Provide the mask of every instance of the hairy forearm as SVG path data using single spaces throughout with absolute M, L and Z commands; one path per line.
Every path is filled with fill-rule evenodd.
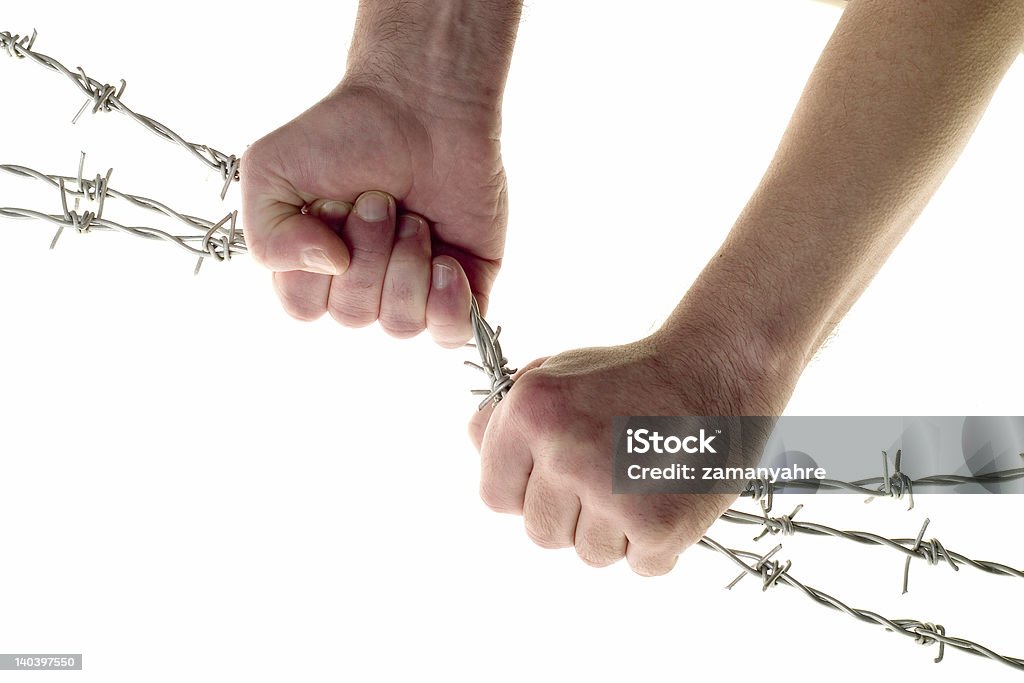
M 813 72 L 768 171 L 728 237 L 668 323 L 665 334 L 689 325 L 695 309 L 717 334 L 728 336 L 737 348 L 746 376 L 776 375 L 791 383 L 870 281 L 938 187 L 970 137 L 997 86 L 1024 43 L 1024 5 L 1017 0 L 851 0 Z
M 441 105 L 497 116 L 500 112 L 501 101 L 521 14 L 522 0 L 433 0 L 429 2 L 416 2 L 408 0 L 361 0 L 348 60 L 346 80 L 400 93 L 425 106 Z

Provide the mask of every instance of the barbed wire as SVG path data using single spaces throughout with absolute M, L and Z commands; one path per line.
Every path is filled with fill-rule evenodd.
M 889 472 L 888 453 L 882 450 L 883 473 L 882 477 L 872 477 L 849 482 L 827 478 L 782 480 L 774 482 L 762 478 L 750 480 L 746 488 L 740 495 L 762 502 L 762 507 L 766 513 L 771 510 L 774 493 L 788 488 L 805 489 L 845 490 L 869 496 L 867 502 L 879 497 L 889 497 L 901 499 L 906 495 L 909 499 L 908 511 L 914 508 L 913 491 L 914 487 L 947 487 L 968 484 L 995 484 L 1024 479 L 1024 467 L 1007 469 L 989 473 L 970 475 L 939 474 L 913 479 L 901 471 L 902 457 L 902 448 L 896 453 L 893 472 Z
M 938 644 L 939 650 L 935 663 L 943 661 L 946 646 L 1002 663 L 1015 669 L 1024 671 L 1024 659 L 1002 655 L 987 647 L 965 638 L 950 636 L 942 625 L 910 619 L 889 619 L 869 610 L 852 608 L 833 596 L 800 582 L 790 574 L 791 560 L 782 564 L 772 559 L 782 548 L 781 544 L 765 554 L 727 548 L 705 535 L 697 544 L 726 556 L 745 571 L 726 586 L 731 589 L 747 574 L 761 577 L 763 592 L 780 582 L 798 589 L 817 603 L 845 613 L 863 622 L 879 624 L 888 630 L 913 638 L 919 644 Z M 759 524 L 765 528 L 755 541 L 767 535 L 802 533 L 840 537 L 863 544 L 891 547 L 906 555 L 903 577 L 903 593 L 907 592 L 911 559 L 922 558 L 932 566 L 944 560 L 957 572 L 961 563 L 989 573 L 1024 578 L 1024 571 L 996 562 L 975 560 L 946 548 L 937 539 L 923 540 L 930 521 L 925 520 L 915 539 L 891 539 L 867 532 L 839 530 L 820 524 L 792 519 L 804 507 L 800 504 L 788 515 L 769 517 L 775 487 L 771 481 L 751 480 L 745 493 L 761 503 L 762 512 L 760 516 L 729 509 L 719 519 L 742 524 Z M 899 498 L 908 493 L 913 508 L 912 488 L 916 484 L 949 486 L 966 483 L 986 483 L 1013 480 L 1024 476 L 1024 468 L 973 476 L 939 475 L 913 481 L 901 471 L 902 453 L 900 449 L 896 455 L 893 472 L 889 473 L 887 453 L 883 452 L 883 476 L 850 483 L 836 480 L 794 480 L 808 485 L 828 481 L 835 487 L 862 492 L 874 497 L 886 496 Z M 489 402 L 495 405 L 506 396 L 513 383 L 498 340 L 501 328 L 493 330 L 480 314 L 474 298 L 470 309 L 475 345 L 480 354 L 480 365 L 466 360 L 466 364 L 483 372 L 491 382 L 492 390 L 473 390 L 473 394 L 486 396 L 477 409 L 483 409 Z M 871 484 L 880 485 L 878 489 L 865 488 Z M 749 565 L 744 559 L 755 561 Z
M 119 111 L 159 137 L 183 148 L 210 168 L 220 173 L 224 181 L 220 196 L 223 201 L 232 182 L 239 180 L 239 159 L 234 155 L 225 154 L 209 146 L 187 141 L 168 127 L 152 118 L 131 110 L 121 99 L 126 88 L 126 81 L 121 78 L 118 87 L 103 83 L 87 75 L 83 67 L 77 67 L 74 73 L 54 58 L 32 50 L 38 34 L 34 29 L 31 36 L 22 36 L 5 31 L 0 32 L 0 51 L 5 51 L 10 57 L 21 59 L 28 58 L 46 69 L 62 74 L 75 84 L 88 98 L 71 122 L 76 122 L 92 102 L 92 114 L 100 112 Z
M 491 384 L 491 389 L 471 390 L 472 394 L 485 396 L 478 406 L 478 411 L 490 404 L 497 405 L 507 394 L 513 383 L 511 376 L 517 371 L 507 367 L 508 362 L 503 354 L 499 340 L 501 326 L 493 329 L 481 315 L 476 298 L 473 296 L 471 303 L 471 323 L 475 342 L 467 345 L 477 349 L 480 356 L 480 364 L 465 360 L 465 365 L 478 369 L 485 374 Z
M 77 176 L 66 176 L 45 174 L 25 166 L 10 164 L 0 164 L 0 170 L 9 174 L 42 182 L 59 191 L 62 212 L 53 214 L 16 207 L 0 207 L 0 216 L 17 219 L 37 219 L 56 225 L 57 230 L 49 247 L 53 249 L 64 230 L 70 228 L 82 234 L 95 230 L 107 230 L 120 232 L 151 240 L 161 240 L 175 245 L 198 258 L 194 273 L 198 273 L 206 257 L 226 262 L 234 255 L 247 252 L 243 231 L 237 227 L 237 211 L 232 211 L 216 222 L 179 212 L 156 200 L 119 191 L 110 186 L 111 168 L 104 176 L 98 175 L 93 179 L 83 177 L 85 154 L 81 153 Z M 107 198 L 121 200 L 140 208 L 158 213 L 196 231 L 197 234 L 176 235 L 158 228 L 142 226 L 127 226 L 103 217 Z M 97 203 L 96 211 L 78 212 L 82 200 Z M 69 208 L 68 198 L 75 200 Z
M 768 517 L 729 509 L 719 518 L 732 523 L 763 526 L 763 530 L 754 540 L 759 540 L 769 534 L 789 536 L 799 533 L 821 536 L 831 536 L 856 542 L 862 544 L 888 547 L 907 555 L 903 576 L 903 594 L 908 591 L 910 561 L 915 558 L 923 559 L 930 565 L 936 565 L 944 560 L 954 571 L 959 571 L 960 565 L 966 565 L 990 574 L 1024 578 L 1024 569 L 1017 569 L 1001 563 L 985 560 L 975 560 L 961 553 L 949 550 L 938 539 L 923 540 L 924 534 L 930 523 L 929 518 L 925 520 L 916 538 L 889 538 L 869 532 L 836 529 L 816 522 L 798 521 L 792 519 L 804 508 L 801 503 L 790 514 L 773 517 Z
M 970 654 L 986 657 L 1024 672 L 1024 659 L 1002 655 L 987 647 L 965 638 L 950 636 L 942 625 L 910 619 L 889 619 L 871 611 L 851 607 L 823 591 L 804 584 L 790 574 L 791 560 L 782 564 L 773 558 L 783 547 L 778 545 L 766 554 L 762 554 L 727 548 L 705 535 L 697 545 L 713 550 L 726 557 L 742 568 L 743 573 L 726 587 L 732 589 L 744 575 L 751 575 L 761 578 L 763 591 L 781 583 L 797 589 L 817 603 L 845 613 L 863 622 L 878 624 L 895 633 L 914 638 L 917 643 L 927 645 L 937 643 L 940 649 L 934 662 L 941 662 L 948 646 Z M 746 560 L 752 560 L 754 564 L 748 564 Z
M 195 273 L 208 256 L 223 261 L 246 251 L 243 232 L 236 226 L 237 212 L 232 212 L 216 223 L 173 210 L 154 200 L 117 191 L 109 186 L 112 170 L 91 180 L 83 177 L 84 153 L 76 176 L 47 175 L 24 166 L 0 164 L 0 171 L 46 183 L 60 192 L 61 214 L 51 214 L 20 208 L 0 208 L 0 216 L 42 220 L 57 225 L 51 250 L 66 227 L 84 233 L 95 229 L 118 231 L 144 238 L 167 241 L 198 257 Z M 866 532 L 838 530 L 824 525 L 792 519 L 803 508 L 799 505 L 790 515 L 768 516 L 776 488 L 831 488 L 855 491 L 874 497 L 908 498 L 913 509 L 913 486 L 948 486 L 969 483 L 996 483 L 1024 477 L 1024 468 L 974 476 L 938 475 L 912 481 L 901 469 L 902 452 L 897 451 L 893 472 L 889 473 L 888 456 L 883 451 L 883 476 L 848 482 L 833 480 L 792 480 L 779 483 L 753 479 L 743 493 L 761 504 L 762 516 L 729 510 L 721 518 L 734 523 L 762 525 L 763 529 L 755 541 L 767 535 L 801 533 L 839 537 L 859 543 L 889 547 L 906 554 L 903 588 L 906 593 L 911 559 L 918 557 L 933 565 L 945 560 L 956 572 L 962 564 L 990 573 L 1024 578 L 1024 572 L 1000 563 L 975 560 L 947 549 L 937 539 L 923 540 L 930 520 L 926 520 L 915 539 L 892 539 Z M 731 590 L 746 574 L 761 577 L 763 591 L 780 583 L 798 589 L 817 603 L 845 613 L 861 621 L 876 624 L 925 644 L 939 644 L 937 662 L 942 661 L 946 646 L 996 661 L 1024 671 L 1024 659 L 1004 656 L 973 641 L 948 635 L 943 626 L 911 619 L 889 619 L 871 611 L 851 607 L 823 591 L 803 584 L 790 574 L 791 560 L 783 564 L 773 558 L 781 549 L 781 544 L 764 554 L 727 548 L 705 535 L 698 544 L 725 556 L 744 570 L 728 586 Z M 156 120 L 130 110 L 121 99 L 127 85 L 122 79 L 118 88 L 90 78 L 80 66 L 75 74 L 54 59 L 32 50 L 37 36 L 35 30 L 30 37 L 0 32 L 0 48 L 15 58 L 29 58 L 42 66 L 68 77 L 89 98 L 72 121 L 77 121 L 91 101 L 93 112 L 118 110 L 164 139 L 177 144 L 223 175 L 222 200 L 231 182 L 239 179 L 238 159 L 205 145 L 190 143 Z M 502 327 L 492 328 L 481 314 L 476 298 L 472 298 L 470 314 L 475 346 L 481 363 L 465 362 L 485 374 L 491 388 L 471 391 L 484 397 L 477 409 L 499 403 L 512 389 L 515 370 L 509 369 L 499 341 Z M 120 200 L 179 222 L 200 234 L 175 235 L 156 228 L 126 226 L 103 217 L 107 198 Z M 79 213 L 81 201 L 96 203 L 96 210 Z
M 13 175 L 38 180 L 57 188 L 61 196 L 62 214 L 49 214 L 23 209 L 0 207 L 0 216 L 39 219 L 59 226 L 51 245 L 52 249 L 64 228 L 71 227 L 82 233 L 97 229 L 116 230 L 148 239 L 166 240 L 199 257 L 196 273 L 207 256 L 227 261 L 233 253 L 245 252 L 243 233 L 235 225 L 237 211 L 216 223 L 176 211 L 154 200 L 121 192 L 109 187 L 112 170 L 88 180 L 83 173 L 85 154 L 81 154 L 77 176 L 47 175 L 21 165 L 0 165 L 0 170 Z M 1024 659 L 1004 656 L 972 640 L 947 635 L 943 626 L 911 619 L 889 619 L 871 611 L 851 607 L 823 591 L 804 584 L 790 575 L 791 561 L 781 564 L 771 558 L 783 547 L 779 545 L 764 555 L 724 547 L 705 535 L 698 544 L 721 553 L 745 570 L 727 586 L 732 589 L 745 574 L 762 577 L 762 591 L 781 582 L 798 589 L 816 602 L 845 613 L 861 621 L 879 624 L 891 631 L 913 638 L 919 643 L 940 645 L 936 663 L 943 660 L 946 645 L 1024 671 Z M 754 479 L 744 493 L 762 502 L 762 516 L 731 510 L 722 515 L 722 520 L 744 524 L 757 524 L 765 527 L 755 541 L 767 535 L 802 533 L 833 536 L 861 543 L 892 548 L 906 554 L 903 589 L 906 593 L 911 560 L 917 556 L 934 565 L 944 560 L 957 572 L 961 563 L 989 573 L 1024 578 L 1024 572 L 1000 563 L 976 560 L 945 548 L 937 539 L 922 540 L 930 520 L 926 520 L 916 539 L 891 539 L 867 532 L 839 530 L 820 524 L 792 519 L 804 507 L 800 505 L 789 515 L 769 517 L 775 486 L 770 482 Z M 920 482 L 945 486 L 978 482 L 1007 481 L 1024 476 L 1024 468 L 970 477 L 943 474 L 913 481 L 900 471 L 902 453 L 898 450 L 893 474 L 888 473 L 888 459 L 883 451 L 884 476 L 849 482 L 834 480 L 792 480 L 785 485 L 823 485 L 879 496 L 901 497 Z M 480 363 L 464 362 L 486 374 L 492 388 L 473 390 L 472 394 L 485 396 L 478 409 L 500 402 L 512 388 L 514 370 L 509 369 L 499 341 L 502 327 L 492 328 L 480 313 L 476 298 L 471 299 L 471 314 L 475 346 L 480 356 Z M 153 228 L 124 226 L 102 217 L 107 197 L 118 199 L 176 220 L 204 234 L 178 236 Z M 98 203 L 96 212 L 77 213 L 81 199 Z M 68 207 L 68 197 L 75 199 L 73 208 Z M 868 489 L 867 485 L 880 485 L 880 489 Z

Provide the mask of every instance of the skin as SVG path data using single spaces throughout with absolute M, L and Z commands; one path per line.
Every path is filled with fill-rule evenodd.
M 500 151 L 501 99 L 519 19 L 520 3 L 491 0 L 447 0 L 430 4 L 367 0 L 361 3 L 344 80 L 325 98 L 294 120 L 252 144 L 242 160 L 243 221 L 251 254 L 273 272 L 274 285 L 286 311 L 300 320 L 313 320 L 327 313 L 344 326 L 361 327 L 378 320 L 388 334 L 410 338 L 426 328 L 442 346 L 460 346 L 472 336 L 468 315 L 471 291 L 485 312 L 489 292 L 502 261 L 507 220 L 507 182 Z
M 733 500 L 729 496 L 611 495 L 610 426 L 614 415 L 781 415 L 806 364 L 872 279 L 929 200 L 965 146 L 998 85 L 1024 43 L 1024 5 L 1017 0 L 851 0 L 814 69 L 770 166 L 727 238 L 662 328 L 648 337 L 623 346 L 574 350 L 527 364 L 505 401 L 472 417 L 469 434 L 481 455 L 481 497 L 493 510 L 523 515 L 528 536 L 544 548 L 574 547 L 584 562 L 603 567 L 624 557 L 639 575 L 664 575 Z M 496 118 L 519 7 L 517 2 L 438 2 L 433 18 L 417 15 L 416 3 L 363 2 L 349 67 L 358 77 L 305 115 L 257 144 L 242 169 L 248 225 L 257 258 L 280 272 L 298 268 L 300 248 L 317 243 L 340 264 L 351 253 L 351 271 L 362 257 L 358 236 L 368 229 L 355 212 L 326 221 L 317 219 L 316 200 L 326 196 L 351 202 L 362 188 L 379 187 L 399 198 L 394 211 L 419 211 L 433 222 L 433 260 L 455 257 L 469 278 L 443 289 L 425 283 L 426 244 L 418 252 L 398 238 L 389 249 L 404 264 L 388 286 L 389 267 L 362 268 L 358 278 L 335 275 L 329 292 L 322 275 L 275 273 L 286 308 L 304 318 L 330 310 L 339 321 L 351 323 L 345 308 L 357 301 L 358 323 L 368 322 L 379 290 L 381 324 L 392 333 L 382 314 L 392 290 L 415 291 L 415 305 L 403 304 L 409 331 L 424 299 L 423 321 L 439 340 L 455 344 L 468 337 L 468 288 L 484 298 L 500 262 L 504 231 L 504 180 L 495 188 L 500 159 L 481 139 L 497 144 Z M 426 90 L 449 96 L 410 98 L 393 94 L 429 81 L 428 72 L 402 70 L 435 60 L 443 76 Z M 467 141 L 436 132 L 461 125 L 489 133 Z M 391 213 L 378 227 L 377 260 L 396 225 Z M 347 160 L 342 170 L 320 161 L 324 148 Z M 392 33 L 371 30 L 385 9 L 390 10 Z M 476 152 L 453 166 L 452 148 L 468 144 Z M 462 211 L 494 219 L 474 228 Z M 462 93 L 455 116 L 437 102 L 452 104 L 454 91 Z M 350 86 L 355 82 L 372 97 L 352 100 Z M 429 146 L 418 140 L 411 128 L 428 132 Z M 434 164 L 421 161 L 424 148 L 433 150 Z M 312 206 L 311 216 L 296 217 L 303 203 Z M 437 168 L 459 168 L 459 173 L 436 174 Z M 368 61 L 364 54 L 390 54 Z

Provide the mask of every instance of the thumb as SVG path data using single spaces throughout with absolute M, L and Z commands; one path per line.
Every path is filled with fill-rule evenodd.
M 304 208 L 317 198 L 302 196 L 283 176 L 276 155 L 268 150 L 273 144 L 264 138 L 249 147 L 241 162 L 242 217 L 246 242 L 250 253 L 258 263 L 276 272 L 301 270 L 328 275 L 341 274 L 347 269 L 350 261 L 349 251 L 340 236 L 318 216 L 307 214 Z

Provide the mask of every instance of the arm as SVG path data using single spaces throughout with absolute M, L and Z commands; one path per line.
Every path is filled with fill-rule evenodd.
M 443 109 L 462 107 L 467 111 L 467 120 L 476 123 L 482 118 L 492 125 L 500 123 L 500 106 L 522 9 L 522 0 L 442 0 L 429 3 L 416 3 L 405 0 L 361 0 L 355 29 L 349 53 L 346 81 L 393 91 L 403 96 L 413 95 L 426 104 L 434 102 Z M 493 128 L 486 132 L 497 137 L 499 129 Z M 474 109 L 489 116 L 474 116 Z
M 967 143 L 999 83 L 1024 44 L 1024 5 L 1016 1 L 939 2 L 852 0 L 814 70 L 770 166 L 724 244 L 705 269 L 663 331 L 668 341 L 688 332 L 687 320 L 702 312 L 727 319 L 713 325 L 737 342 L 735 352 L 748 380 L 767 379 L 792 384 L 821 344 L 863 291 L 928 202 Z M 776 412 L 785 404 L 773 403 Z
M 611 495 L 610 430 L 615 415 L 780 415 L 804 367 L 830 330 L 858 297 L 927 202 L 963 148 L 999 82 L 1024 42 L 1024 5 L 1016 0 L 934 0 L 852 0 L 815 68 L 770 167 L 727 239 L 663 327 L 651 337 L 621 347 L 576 350 L 531 363 L 499 406 L 476 415 L 469 428 L 481 455 L 481 497 L 494 510 L 523 514 L 529 537 L 544 547 L 574 547 L 584 562 L 602 567 L 624 556 L 636 572 L 648 575 L 669 572 L 681 551 L 695 542 L 736 497 L 724 495 Z
M 521 0 L 438 0 L 427 4 L 397 0 L 362 0 L 343 80 L 330 94 L 299 117 L 251 145 L 242 164 L 243 216 L 247 241 L 256 260 L 274 272 L 274 284 L 287 312 L 306 321 L 328 312 L 341 324 L 361 327 L 379 319 L 386 332 L 408 338 L 426 328 L 441 344 L 455 346 L 469 338 L 469 299 L 474 293 L 483 308 L 503 255 L 507 214 L 507 190 L 499 143 L 501 101 L 521 8 Z

